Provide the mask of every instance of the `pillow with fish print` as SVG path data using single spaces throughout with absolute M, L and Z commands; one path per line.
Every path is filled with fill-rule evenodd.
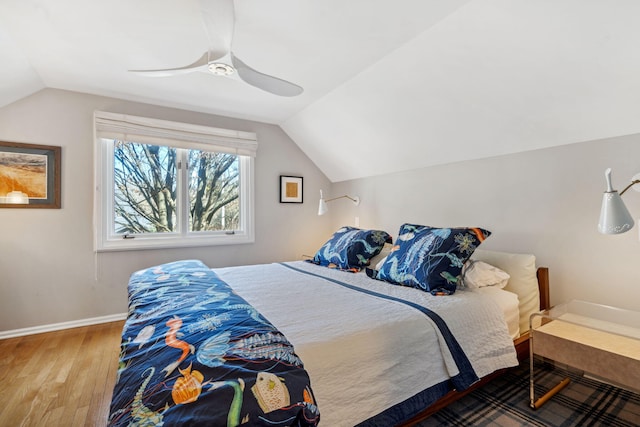
M 331 238 L 321 247 L 310 262 L 327 267 L 357 272 L 369 264 L 369 260 L 375 256 L 381 251 L 385 244 L 392 242 L 392 238 L 387 232 L 379 230 L 364 230 L 348 226 L 344 226 L 335 232 Z
M 479 228 L 437 228 L 419 225 L 405 224 L 400 227 L 398 238 L 395 245 L 377 274 L 378 279 L 393 283 L 417 288 L 435 295 L 449 295 L 455 292 L 457 283 L 460 279 L 462 267 L 476 249 L 492 232 Z

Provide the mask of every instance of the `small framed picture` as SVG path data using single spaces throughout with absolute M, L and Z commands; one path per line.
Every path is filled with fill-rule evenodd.
M 280 175 L 280 203 L 303 203 L 303 178 L 295 176 L 284 176 Z
M 0 141 L 0 208 L 50 208 L 57 209 L 61 208 L 61 147 L 55 146 L 29 144 Z

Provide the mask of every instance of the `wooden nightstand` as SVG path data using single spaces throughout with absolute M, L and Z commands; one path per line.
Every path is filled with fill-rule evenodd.
M 539 407 L 569 383 L 569 378 L 565 379 L 537 400 L 535 396 L 534 379 L 534 355 L 538 355 L 583 371 L 617 385 L 637 392 L 640 385 L 640 312 L 575 300 L 532 315 L 530 319 L 530 406 L 535 409 Z

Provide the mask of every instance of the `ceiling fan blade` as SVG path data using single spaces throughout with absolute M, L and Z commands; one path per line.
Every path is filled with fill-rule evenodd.
M 290 97 L 299 95 L 304 92 L 303 88 L 295 84 L 279 78 L 262 73 L 250 67 L 238 58 L 232 53 L 231 54 L 232 63 L 240 78 L 247 83 L 253 86 L 276 95 Z
M 166 69 L 142 70 L 127 70 L 137 74 L 148 76 L 161 77 L 172 76 L 176 75 L 189 73 L 201 70 L 202 69 L 206 69 L 211 56 L 210 52 L 205 52 L 198 60 L 191 64 L 183 67 Z
M 199 2 L 202 20 L 209 45 L 209 51 L 224 52 L 225 55 L 230 52 L 234 31 L 235 19 L 234 0 L 200 0 Z

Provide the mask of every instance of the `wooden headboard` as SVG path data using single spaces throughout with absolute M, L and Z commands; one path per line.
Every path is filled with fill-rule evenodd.
M 540 309 L 545 310 L 550 308 L 549 278 L 549 271 L 547 267 L 539 267 L 536 274 L 537 276 L 540 295 Z

